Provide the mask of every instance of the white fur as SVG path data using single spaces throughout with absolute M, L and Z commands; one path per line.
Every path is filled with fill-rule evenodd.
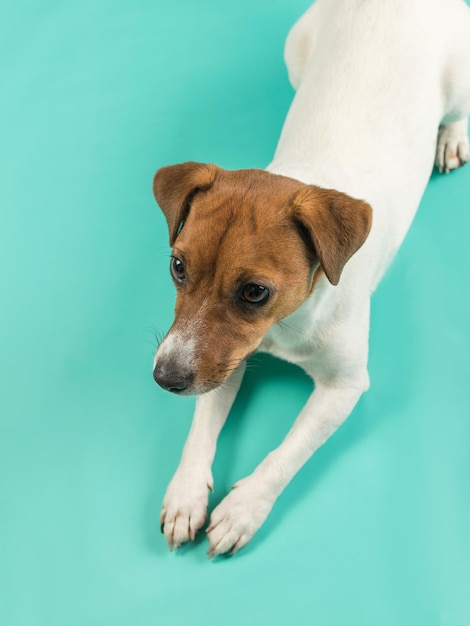
M 194 363 L 196 342 L 193 335 L 192 328 L 186 328 L 184 333 L 180 331 L 174 331 L 168 334 L 162 342 L 156 352 L 154 359 L 153 368 L 155 369 L 156 364 L 159 359 L 164 362 L 164 356 L 171 355 L 173 363 L 179 365 L 181 369 L 190 369 Z
M 276 499 L 294 475 L 348 416 L 369 384 L 367 369 L 370 297 L 411 224 L 435 161 L 442 170 L 451 170 L 469 157 L 466 118 L 470 111 L 470 11 L 462 0 L 318 0 L 293 27 L 287 39 L 285 54 L 290 79 L 297 92 L 287 117 L 275 155 L 267 170 L 328 188 L 333 188 L 370 203 L 373 208 L 373 227 L 365 244 L 347 264 L 337 288 L 321 278 L 311 297 L 287 320 L 289 328 L 274 326 L 267 334 L 260 348 L 303 367 L 315 381 L 315 389 L 283 442 L 214 509 L 208 531 L 211 555 L 234 551 L 246 544 L 264 521 Z M 165 533 L 172 547 L 189 539 L 202 524 L 207 504 L 207 486 L 212 484 L 211 468 L 217 436 L 226 418 L 242 376 L 241 371 L 233 375 L 237 382 L 198 398 L 195 417 L 180 465 L 165 496 Z M 439 146 L 435 153 L 439 127 Z

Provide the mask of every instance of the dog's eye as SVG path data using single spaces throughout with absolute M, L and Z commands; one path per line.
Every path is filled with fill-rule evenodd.
M 177 283 L 183 283 L 186 277 L 185 268 L 183 262 L 176 257 L 172 257 L 170 264 L 170 271 L 173 278 Z
M 241 293 L 241 298 L 246 302 L 254 304 L 261 304 L 265 302 L 269 296 L 269 291 L 266 287 L 254 283 L 246 284 Z

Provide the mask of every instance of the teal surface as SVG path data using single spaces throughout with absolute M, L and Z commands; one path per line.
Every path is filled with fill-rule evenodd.
M 205 538 L 170 555 L 158 527 L 159 509 L 166 485 L 176 467 L 191 418 L 193 400 L 174 397 L 157 388 L 151 374 L 156 331 L 166 331 L 171 321 L 174 296 L 169 274 L 166 224 L 151 195 L 151 179 L 158 166 L 190 159 L 216 162 L 227 168 L 264 167 L 271 158 L 292 94 L 282 60 L 283 43 L 289 27 L 308 5 L 308 0 L 239 0 L 235 2 L 135 0 L 8 2 L 0 7 L 0 292 L 1 304 L 0 345 L 0 623 L 4 626 L 96 626 L 314 624 L 321 626 L 470 626 L 470 406 L 469 362 L 470 166 L 448 176 L 433 176 L 410 234 L 373 300 L 370 369 L 372 386 L 349 420 L 294 480 L 251 545 L 232 559 L 207 560 Z M 281 440 L 311 390 L 309 380 L 294 367 L 261 357 L 250 372 L 219 444 L 211 509 L 235 480 L 246 474 Z

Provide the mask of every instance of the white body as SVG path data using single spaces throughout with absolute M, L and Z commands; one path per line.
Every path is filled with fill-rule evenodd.
M 369 386 L 367 370 L 370 296 L 411 225 L 435 161 L 441 170 L 449 171 L 468 159 L 467 117 L 470 111 L 470 11 L 462 0 L 318 0 L 293 27 L 287 39 L 285 55 L 291 83 L 298 90 L 285 123 L 275 156 L 267 171 L 343 192 L 367 202 L 373 207 L 373 227 L 365 244 L 346 265 L 338 287 L 333 286 L 322 276 L 311 297 L 280 328 L 276 324 L 267 334 L 260 349 L 302 366 L 315 380 L 315 389 L 283 443 L 228 495 L 213 512 L 209 529 L 210 555 L 236 550 L 248 542 L 267 516 L 275 500 L 301 466 L 349 415 L 360 396 Z M 164 498 L 165 533 L 171 547 L 193 538 L 205 517 L 216 440 L 229 411 L 243 374 L 240 368 L 233 376 L 232 384 L 198 398 L 195 416 L 179 467 Z

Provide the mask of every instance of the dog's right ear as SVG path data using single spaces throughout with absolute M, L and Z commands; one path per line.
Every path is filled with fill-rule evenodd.
M 180 164 L 161 168 L 155 174 L 153 182 L 153 190 L 156 200 L 167 220 L 170 237 L 170 245 L 173 246 L 177 236 L 181 230 L 189 213 L 191 202 L 198 191 L 208 189 L 213 183 L 219 170 L 217 166 L 210 164 L 204 164 L 193 162 L 187 162 Z

